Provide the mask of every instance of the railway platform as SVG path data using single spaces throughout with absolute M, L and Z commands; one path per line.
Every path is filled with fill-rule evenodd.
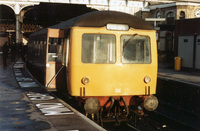
M 191 69 L 182 69 L 179 71 L 174 70 L 173 65 L 173 63 L 159 63 L 158 66 L 158 78 L 167 79 L 174 81 L 181 82 L 179 83 L 184 83 L 200 87 L 200 73 L 198 70 L 198 72 Z
M 25 71 L 24 64 L 22 61 L 12 62 L 8 60 L 8 66 L 3 67 L 2 59 L 2 55 L 0 55 L 0 131 L 14 131 L 20 130 L 28 131 L 26 130 L 35 131 L 45 130 L 48 131 L 81 131 L 85 130 L 90 131 L 104 130 L 104 129 L 80 113 L 63 101 L 55 96 L 45 91 L 38 82 L 33 79 L 29 73 Z
M 200 107 L 199 103 L 200 97 L 200 74 L 199 70 L 195 70 L 184 68 L 183 68 L 179 71 L 174 70 L 173 65 L 173 63 L 159 63 L 158 74 L 157 90 L 156 95 L 159 100 L 159 105 L 156 111 L 160 114 L 185 125 L 187 125 L 192 128 L 190 129 L 183 129 L 186 130 L 199 130 L 200 128 Z

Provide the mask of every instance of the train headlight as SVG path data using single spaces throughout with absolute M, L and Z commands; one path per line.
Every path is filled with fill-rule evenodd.
M 81 80 L 84 85 L 88 84 L 90 82 L 89 78 L 85 77 L 83 77 L 82 80 Z
M 152 79 L 148 76 L 145 76 L 144 81 L 145 83 L 149 83 L 151 80 Z
M 128 31 L 129 30 L 129 26 L 125 24 L 115 24 L 109 23 L 106 25 L 108 30 L 117 30 Z

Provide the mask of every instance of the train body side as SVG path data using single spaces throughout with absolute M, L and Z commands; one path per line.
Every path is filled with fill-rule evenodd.
M 43 30 L 42 30 L 33 34 L 29 37 L 28 50 L 28 60 L 27 64 L 28 68 L 31 72 L 37 79 L 37 80 L 43 84 L 48 91 L 55 91 L 57 90 L 57 86 L 62 86 L 59 84 L 63 84 L 62 81 L 63 80 L 61 74 L 63 75 L 63 72 L 59 74 L 59 77 L 55 77 L 55 76 L 60 69 L 61 69 L 63 62 L 64 36 L 64 31 L 59 29 L 52 29 L 48 28 Z

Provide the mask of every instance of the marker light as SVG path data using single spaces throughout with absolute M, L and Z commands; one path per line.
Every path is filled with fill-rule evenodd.
M 107 24 L 107 29 L 110 30 L 122 30 L 126 31 L 129 30 L 129 26 L 124 24 L 109 24 L 111 23 Z
M 82 80 L 81 80 L 84 85 L 88 84 L 90 80 L 88 79 L 90 78 L 84 77 L 83 76 Z
M 152 79 L 148 76 L 145 76 L 144 81 L 145 83 L 149 83 L 151 80 Z

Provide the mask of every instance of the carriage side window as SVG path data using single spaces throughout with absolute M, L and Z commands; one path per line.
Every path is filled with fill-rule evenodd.
M 62 62 L 63 45 L 63 38 L 49 38 L 49 42 L 48 55 L 48 61 L 53 61 Z
M 101 34 L 83 34 L 82 39 L 82 62 L 85 63 L 115 63 L 116 59 L 115 57 L 116 55 L 116 40 L 115 35 Z
M 147 36 L 142 36 L 135 34 L 133 35 L 123 35 L 121 36 L 121 40 L 122 58 L 122 63 L 131 63 L 135 64 L 144 63 L 151 63 L 150 45 L 150 38 Z

